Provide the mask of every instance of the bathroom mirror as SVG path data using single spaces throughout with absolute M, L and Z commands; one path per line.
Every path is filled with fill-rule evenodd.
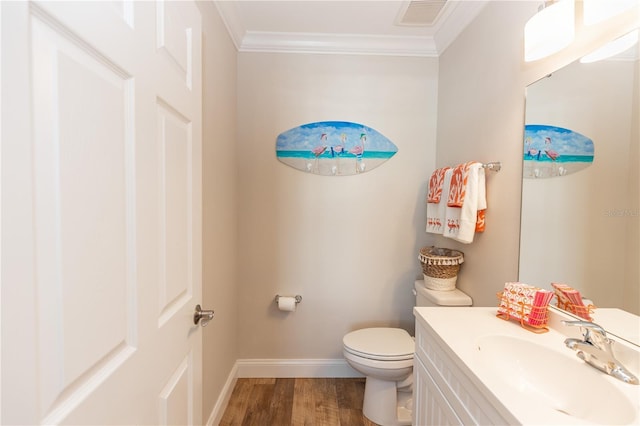
M 553 177 L 537 178 L 534 173 L 523 177 L 519 281 L 549 289 L 552 282 L 565 283 L 578 290 L 598 308 L 617 308 L 640 316 L 639 249 L 640 232 L 639 187 L 638 179 L 640 116 L 638 96 L 640 92 L 638 43 L 634 47 L 613 58 L 590 63 L 574 62 L 527 87 L 525 125 L 538 125 L 559 127 L 585 136 L 593 141 L 593 162 L 571 174 L 555 173 Z M 546 145 L 560 154 L 556 159 L 546 158 L 545 166 L 563 170 L 563 156 L 553 135 Z M 531 159 L 531 154 L 523 150 L 523 160 Z M 594 321 L 601 322 L 595 314 Z M 640 329 L 632 333 L 640 335 Z

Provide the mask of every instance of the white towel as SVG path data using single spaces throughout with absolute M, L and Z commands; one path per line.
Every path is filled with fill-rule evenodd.
M 445 231 L 445 216 L 447 199 L 451 177 L 453 171 L 450 167 L 445 173 L 442 185 L 442 195 L 438 203 L 427 203 L 427 219 L 426 232 L 434 233 L 442 235 Z
M 462 207 L 446 207 L 445 211 L 444 236 L 463 243 L 471 243 L 474 237 L 478 220 L 478 211 L 486 209 L 486 198 L 485 175 L 482 163 L 475 162 L 468 166 L 467 175 L 467 180 Z

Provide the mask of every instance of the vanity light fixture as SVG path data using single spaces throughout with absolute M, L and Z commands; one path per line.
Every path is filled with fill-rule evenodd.
M 602 60 L 614 56 L 627 50 L 638 43 L 640 30 L 635 30 L 610 42 L 598 49 L 580 59 L 580 63 L 590 63 Z
M 583 23 L 586 25 L 593 25 L 604 21 L 620 14 L 632 8 L 632 7 L 640 5 L 640 0 L 583 0 Z
M 524 29 L 525 61 L 529 62 L 541 59 L 559 51 L 567 46 L 573 41 L 575 30 L 574 0 L 559 0 L 555 1 L 547 1 L 544 5 L 542 9 L 527 22 Z

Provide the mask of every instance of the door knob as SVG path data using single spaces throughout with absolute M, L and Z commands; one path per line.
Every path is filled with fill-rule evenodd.
M 200 323 L 203 328 L 213 319 L 214 315 L 214 310 L 202 310 L 200 305 L 198 304 L 195 309 L 194 318 L 194 325 Z

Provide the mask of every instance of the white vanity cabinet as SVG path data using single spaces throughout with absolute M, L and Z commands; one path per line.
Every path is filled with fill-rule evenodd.
M 524 329 L 515 321 L 505 321 L 496 317 L 497 307 L 415 307 L 416 329 L 414 368 L 414 395 L 413 426 L 448 425 L 583 425 L 603 424 L 640 425 L 640 386 L 625 383 L 588 365 L 564 344 L 566 338 L 580 337 L 579 329 L 565 325 L 561 321 L 573 318 L 556 310 L 549 310 L 549 329 L 544 333 L 533 333 Z M 619 360 L 637 376 L 640 363 L 640 351 L 638 347 L 622 340 L 616 340 L 614 350 Z
M 440 390 L 438 386 L 427 370 L 421 359 L 417 358 L 414 364 L 414 401 L 419 403 L 414 404 L 413 417 L 412 425 L 462 425 L 461 421 Z
M 493 407 L 498 401 L 492 401 L 482 392 L 482 385 L 472 382 L 460 367 L 459 362 L 455 362 L 455 355 L 451 354 L 447 347 L 421 316 L 416 312 L 416 354 L 414 360 L 414 397 L 413 426 L 444 425 L 491 425 L 518 424 L 517 420 L 510 416 L 508 412 L 500 414 L 500 409 Z M 460 332 L 464 333 L 464 325 L 460 324 Z

